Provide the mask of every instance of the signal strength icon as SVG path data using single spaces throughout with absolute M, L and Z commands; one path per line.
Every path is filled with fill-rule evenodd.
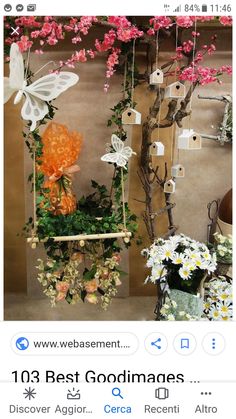
M 181 5 L 180 5 L 174 10 L 172 11 L 174 12 L 178 12 L 176 13 L 181 12 Z

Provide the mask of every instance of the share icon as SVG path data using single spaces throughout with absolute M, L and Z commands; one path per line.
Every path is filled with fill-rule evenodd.
M 159 332 L 155 332 L 157 333 L 152 333 L 147 336 L 145 340 L 145 346 L 147 351 L 153 355 L 160 355 L 166 351 L 168 344 L 166 336 Z
M 161 338 L 159 338 L 155 341 L 151 342 L 151 345 L 156 347 L 157 349 L 161 349 Z

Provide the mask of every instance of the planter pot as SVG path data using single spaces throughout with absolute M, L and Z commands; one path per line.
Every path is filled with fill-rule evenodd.
M 223 235 L 223 236 L 227 236 L 229 234 L 233 235 L 232 234 L 232 224 L 229 224 L 225 222 L 219 218 L 218 217 L 216 227 L 216 231 Z
M 175 289 L 171 289 L 169 295 L 171 300 L 173 300 L 177 303 L 178 311 L 183 311 L 189 314 L 198 318 L 199 319 L 202 317 L 203 313 L 203 299 L 199 296 L 188 293 Z M 181 319 L 176 319 L 179 320 Z

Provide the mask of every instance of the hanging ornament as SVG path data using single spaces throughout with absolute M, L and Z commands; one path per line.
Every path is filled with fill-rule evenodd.
M 153 156 L 164 156 L 165 147 L 164 146 L 162 142 L 158 141 L 154 142 L 153 142 L 150 147 L 150 154 Z
M 178 137 L 178 149 L 196 149 L 194 150 L 201 149 L 202 147 L 202 140 L 201 135 L 197 133 L 192 129 L 184 129 L 180 135 Z
M 21 110 L 21 115 L 24 120 L 31 121 L 31 125 L 30 130 L 33 131 L 36 127 L 36 123 L 44 118 L 49 111 L 47 102 L 57 98 L 62 93 L 79 81 L 79 77 L 75 73 L 69 72 L 64 72 L 49 74 L 40 78 L 31 84 L 27 85 L 27 75 L 25 79 L 23 57 L 17 44 L 13 43 L 10 50 L 10 73 L 9 77 L 4 77 L 4 104 L 8 101 L 14 93 L 17 93 L 14 100 L 14 104 L 18 104 L 24 95 L 25 101 Z
M 133 56 L 131 74 L 131 106 L 124 111 L 121 117 L 123 126 L 124 125 L 140 125 L 141 123 L 141 113 L 132 108 L 134 105 L 134 76 L 135 56 L 135 38 L 133 41 Z M 125 80 L 124 85 L 125 86 L 126 85 L 126 81 Z
M 164 75 L 161 69 L 156 69 L 150 76 L 149 81 L 150 85 L 155 85 L 162 84 L 164 79 Z
M 135 124 L 140 125 L 141 123 L 141 113 L 140 113 L 134 109 L 130 108 L 127 108 L 122 114 L 122 124 L 127 125 L 131 125 Z
M 178 82 L 174 82 L 166 87 L 165 92 L 165 98 L 174 98 L 172 99 L 184 98 L 186 94 L 186 90 L 184 85 L 182 83 Z
M 165 182 L 164 187 L 164 193 L 174 193 L 175 191 L 175 183 L 173 179 L 169 179 L 169 180 Z
M 113 134 L 111 138 L 111 141 L 112 147 L 114 151 L 106 154 L 101 157 L 101 160 L 106 162 L 113 163 L 117 164 L 117 166 L 127 169 L 126 164 L 127 164 L 129 159 L 132 155 L 137 153 L 133 152 L 132 148 L 128 146 L 124 146 L 124 143 L 117 135 Z
M 177 164 L 171 167 L 171 176 L 175 178 L 180 178 L 185 177 L 185 169 L 182 164 Z

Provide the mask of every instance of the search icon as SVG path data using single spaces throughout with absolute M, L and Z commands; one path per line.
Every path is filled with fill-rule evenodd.
M 119 398 L 123 399 L 123 395 L 122 397 L 120 388 L 113 388 L 112 391 L 112 395 L 116 397 L 121 397 Z

